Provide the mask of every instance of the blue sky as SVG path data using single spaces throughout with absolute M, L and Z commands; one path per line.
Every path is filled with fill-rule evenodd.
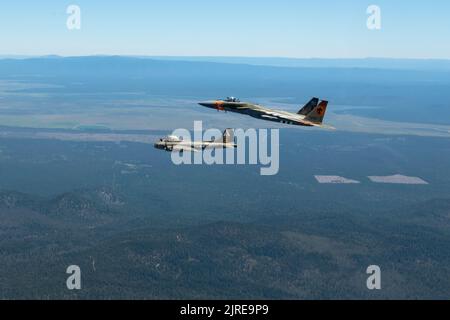
M 45 55 L 49 54 L 70 55 L 112 54 L 131 55 L 240 56 L 341 58 L 383 57 L 406 58 L 439 58 L 450 59 L 450 0 L 421 1 L 391 0 L 353 0 L 333 1 L 318 0 L 314 1 L 284 0 L 275 1 L 199 0 L 133 1 L 79 0 L 67 1 L 55 0 L 27 1 L 15 0 L 2 3 L 0 13 L 0 55 Z M 81 30 L 69 31 L 66 27 L 66 7 L 72 3 L 81 7 Z M 366 26 L 367 15 L 366 10 L 371 3 L 381 7 L 381 30 L 368 30 Z

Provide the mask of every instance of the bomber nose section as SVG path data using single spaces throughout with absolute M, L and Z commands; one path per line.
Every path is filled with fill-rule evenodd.
M 158 149 L 164 149 L 165 145 L 163 141 L 160 139 L 160 141 L 156 142 L 155 144 L 154 142 L 154 147 Z

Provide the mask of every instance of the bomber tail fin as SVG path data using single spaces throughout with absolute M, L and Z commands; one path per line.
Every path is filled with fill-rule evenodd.
M 321 102 L 306 115 L 305 120 L 309 121 L 316 124 L 322 124 L 323 119 L 325 115 L 326 109 L 329 101 L 323 100 Z
M 234 133 L 233 129 L 229 128 L 228 128 L 224 130 L 222 137 L 221 142 L 226 143 L 234 143 Z
M 305 115 L 305 116 L 313 110 L 318 104 L 319 100 L 317 97 L 314 97 L 298 111 L 297 114 Z

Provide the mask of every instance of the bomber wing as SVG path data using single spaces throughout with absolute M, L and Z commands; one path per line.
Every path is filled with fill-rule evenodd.
M 186 151 L 187 152 L 200 152 L 197 149 L 187 145 L 183 145 L 179 144 L 174 146 L 173 147 L 171 151 L 175 151 L 182 152 Z

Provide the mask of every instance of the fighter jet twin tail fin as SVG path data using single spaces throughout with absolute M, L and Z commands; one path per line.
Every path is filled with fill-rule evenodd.
M 307 116 L 306 115 L 309 113 L 318 105 L 319 100 L 317 97 L 313 97 L 308 103 L 304 105 L 304 107 L 300 109 L 297 113 L 298 114 Z
M 325 100 L 321 100 L 319 104 L 319 98 L 314 97 L 301 109 L 297 112 L 297 113 L 305 116 L 304 120 L 305 120 L 314 124 L 314 125 L 321 126 L 329 128 L 333 128 L 328 126 L 322 125 L 322 122 L 325 115 L 326 110 L 328 103 L 329 102 Z

